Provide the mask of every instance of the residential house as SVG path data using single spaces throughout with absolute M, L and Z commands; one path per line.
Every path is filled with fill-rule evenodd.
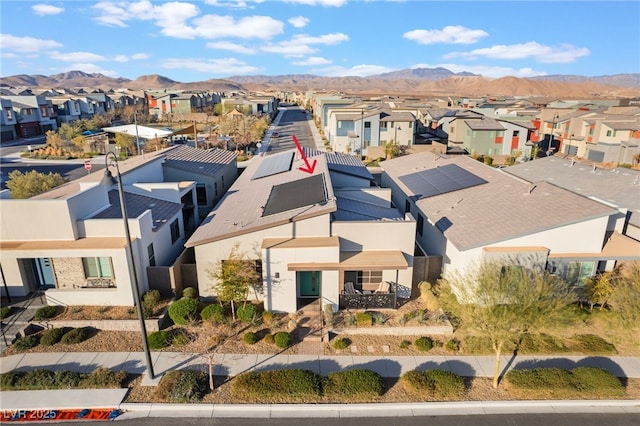
M 80 103 L 78 99 L 59 96 L 60 97 L 54 97 L 50 99 L 54 106 L 56 113 L 58 122 L 61 124 L 64 123 L 70 123 L 79 120 L 82 116 L 82 111 Z
M 560 275 L 572 285 L 581 285 L 585 277 L 589 277 L 598 271 L 609 270 L 620 260 L 640 259 L 640 244 L 624 234 L 626 214 L 608 203 L 585 197 L 545 181 L 528 182 L 465 156 L 445 156 L 424 152 L 382 162 L 381 186 L 391 188 L 393 202 L 416 218 L 416 243 L 427 259 L 431 258 L 442 262 L 442 273 L 463 272 L 487 259 L 547 269 Z M 522 165 L 534 164 L 537 160 Z
M 56 119 L 56 114 L 52 102 L 41 95 L 34 95 L 27 94 L 14 96 L 13 95 L 5 96 L 0 96 L 0 99 L 10 100 L 16 122 L 16 131 L 17 137 L 27 137 L 45 134 L 48 130 L 57 130 L 58 127 Z
M 186 247 L 193 248 L 197 273 L 197 282 L 183 284 L 197 286 L 201 295 L 214 297 L 216 280 L 213 273 L 234 249 L 253 262 L 262 277 L 262 298 L 266 310 L 280 312 L 294 312 L 310 302 L 319 300 L 323 308 L 366 307 L 396 308 L 396 296 L 408 297 L 412 287 L 412 264 L 414 245 L 415 221 L 391 206 L 390 190 L 372 186 L 373 178 L 367 169 L 355 158 L 347 155 L 306 150 L 307 162 L 314 165 L 310 174 L 305 162 L 295 150 L 254 158 L 203 223 L 186 243 Z M 385 294 L 373 294 L 383 285 L 386 289 Z
M 18 137 L 16 129 L 17 120 L 16 115 L 13 109 L 13 105 L 11 100 L 6 98 L 0 97 L 0 139 L 3 141 L 8 141 L 16 139 Z

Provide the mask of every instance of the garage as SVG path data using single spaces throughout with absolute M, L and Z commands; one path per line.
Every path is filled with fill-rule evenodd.
M 603 151 L 591 150 L 592 149 L 588 150 L 587 159 L 596 162 L 603 162 L 604 160 L 605 153 Z

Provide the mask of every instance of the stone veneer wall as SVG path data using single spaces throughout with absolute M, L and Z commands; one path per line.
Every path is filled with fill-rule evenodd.
M 86 286 L 87 281 L 84 273 L 84 269 L 82 261 L 82 258 L 70 257 L 62 257 L 58 258 L 52 258 L 53 269 L 56 281 L 57 288 L 62 289 L 81 288 Z

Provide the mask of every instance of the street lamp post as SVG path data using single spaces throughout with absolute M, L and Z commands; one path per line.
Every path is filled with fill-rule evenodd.
M 147 337 L 146 326 L 143 313 L 138 284 L 137 271 L 135 266 L 135 262 L 128 219 L 127 210 L 124 197 L 124 191 L 117 157 L 113 151 L 109 151 L 105 157 L 105 175 L 101 181 L 101 185 L 110 187 L 117 182 L 122 217 L 124 224 L 129 266 L 128 268 L 132 285 L 132 290 L 135 301 L 142 337 L 142 342 L 145 355 L 146 365 L 147 372 L 152 380 L 155 378 Z M 116 180 L 108 167 L 115 166 L 117 174 Z M 109 162 L 110 156 L 112 161 Z
M 134 120 L 136 136 L 136 143 L 138 154 L 139 155 L 141 154 L 139 138 L 137 120 L 137 111 L 134 110 Z M 117 166 L 117 162 L 116 160 L 116 164 Z

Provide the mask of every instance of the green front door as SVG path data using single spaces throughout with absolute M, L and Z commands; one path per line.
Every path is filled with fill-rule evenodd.
M 321 275 L 320 271 L 302 271 L 298 273 L 299 297 L 317 297 L 320 295 Z

